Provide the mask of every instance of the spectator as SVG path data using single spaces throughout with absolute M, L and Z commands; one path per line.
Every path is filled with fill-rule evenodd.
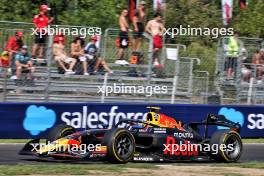
M 226 63 L 227 67 L 227 80 L 229 80 L 233 77 L 234 77 L 235 72 L 237 67 L 237 61 L 239 53 L 239 49 L 238 34 L 236 33 L 235 32 L 234 36 L 229 37 L 227 47 L 227 53 L 226 51 L 227 59 Z
M 63 34 L 59 33 L 60 34 L 56 35 L 55 34 L 54 41 L 58 41 L 62 42 L 63 46 L 65 43 L 65 38 Z
M 33 45 L 32 52 L 32 57 L 35 58 L 36 54 L 37 49 L 38 51 L 38 58 L 42 59 L 43 57 L 43 49 L 47 36 L 47 32 L 45 28 L 53 21 L 53 18 L 49 18 L 46 14 L 48 10 L 50 10 L 51 9 L 47 6 L 49 5 L 41 5 L 39 8 L 39 14 L 34 16 L 33 23 L 35 24 L 37 35 L 36 33 L 35 40 L 35 44 Z
M 124 51 L 129 45 L 129 40 L 128 35 L 129 27 L 126 18 L 128 15 L 128 10 L 126 9 L 124 9 L 121 14 L 119 18 L 120 33 L 119 34 L 119 42 L 118 59 L 115 63 L 117 64 L 124 65 L 129 65 L 129 63 L 125 60 L 124 59 Z
M 8 52 L 7 51 L 3 51 L 1 54 L 0 59 L 0 70 L 1 72 L 1 67 L 8 68 L 10 64 L 8 56 Z
M 8 52 L 9 62 L 12 62 L 13 58 L 14 55 L 20 50 L 23 45 L 24 42 L 23 41 L 22 36 L 23 38 L 23 33 L 21 31 L 17 31 L 15 34 L 15 36 L 10 37 L 7 43 L 5 50 L 6 51 Z
M 263 48 L 253 55 L 253 64 L 257 65 L 256 66 L 257 76 L 256 74 L 257 78 L 257 83 L 260 84 L 262 83 L 263 68 L 264 60 L 264 48 Z
M 21 77 L 22 70 L 23 71 L 27 70 L 29 71 L 28 78 L 28 79 L 32 79 L 32 75 L 35 69 L 33 66 L 33 64 L 31 60 L 31 56 L 26 45 L 24 45 L 21 49 L 15 56 L 16 73 L 17 80 L 18 79 L 22 78 Z
M 64 36 L 62 35 L 58 35 L 54 37 L 53 52 L 54 58 L 55 60 L 63 70 L 64 70 L 65 74 L 75 74 L 75 71 L 74 73 L 73 69 L 76 63 L 76 59 L 67 56 L 67 55 L 65 51 L 64 40 Z M 68 67 L 64 64 L 69 64 L 69 69 L 66 68 Z
M 81 59 L 79 58 L 85 55 L 84 50 L 84 44 L 85 40 L 84 42 L 83 38 L 79 37 L 76 37 L 71 44 L 71 57 L 75 58 L 78 61 Z M 77 74 L 79 74 L 81 69 L 79 67 L 78 68 L 79 64 L 78 62 L 77 68 Z M 83 70 L 83 74 L 86 75 L 90 75 L 87 72 L 87 70 Z M 85 64 L 84 62 L 83 64 Z
M 245 48 L 242 48 L 241 53 L 242 53 L 241 58 L 242 64 L 241 69 L 242 77 L 242 81 L 245 82 L 249 83 L 251 76 L 252 73 L 251 68 L 252 70 L 251 65 L 251 60 L 248 56 L 248 54 Z
M 157 12 L 154 16 L 154 19 L 149 21 L 146 26 L 145 31 L 150 34 L 153 38 L 153 49 L 154 47 L 153 56 L 154 66 L 158 67 L 160 66 L 158 58 L 160 49 L 162 49 L 163 45 L 162 36 L 165 30 L 164 26 L 162 22 L 162 18 L 160 14 L 158 13 Z
M 138 9 L 135 14 L 133 19 L 134 33 L 134 43 L 133 50 L 137 52 L 138 51 L 140 50 L 142 43 L 143 36 L 144 30 L 145 26 L 144 28 L 145 11 L 145 7 L 144 7 L 146 3 L 144 2 L 146 1 L 141 1 L 141 3 L 139 5 Z
M 99 66 L 102 65 L 105 70 L 109 73 L 111 74 L 113 73 L 110 69 L 107 64 L 99 55 L 98 51 L 99 49 L 97 45 L 96 44 L 98 40 L 98 37 L 96 36 L 92 36 L 91 38 L 91 42 L 90 42 L 86 45 L 84 50 L 85 52 L 85 56 L 80 57 L 80 60 L 83 64 L 84 75 L 88 75 L 90 74 L 86 71 L 88 70 L 87 65 L 87 60 L 88 62 L 88 63 L 94 66 L 94 73 L 97 73 L 98 71 Z

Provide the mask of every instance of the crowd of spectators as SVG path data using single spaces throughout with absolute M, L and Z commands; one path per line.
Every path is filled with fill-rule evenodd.
M 25 45 L 23 33 L 22 31 L 18 31 L 12 36 L 8 40 L 5 48 L 0 57 L 6 58 L 5 68 L 7 66 L 12 74 L 11 79 L 21 79 L 21 73 L 28 73 L 27 76 L 28 79 L 32 79 L 32 74 L 35 69 L 34 65 L 40 65 L 40 61 L 45 59 L 43 58 L 44 52 L 44 48 L 46 44 L 47 40 L 47 35 L 44 29 L 54 20 L 47 15 L 47 11 L 51 9 L 46 5 L 41 5 L 39 8 L 39 14 L 35 15 L 33 19 L 36 29 L 35 39 L 31 50 Z M 85 38 L 79 36 L 74 39 L 71 44 L 69 53 L 67 53 L 65 42 L 65 35 L 59 34 L 54 36 L 52 50 L 54 60 L 57 64 L 59 70 L 68 75 L 76 74 L 76 68 L 77 63 L 81 63 L 83 67 L 82 68 L 82 75 L 89 75 L 88 68 L 92 69 L 93 74 L 98 73 L 99 67 L 102 66 L 108 73 L 112 74 L 113 72 L 108 66 L 102 57 L 100 57 L 99 49 L 99 36 L 92 36 L 87 45 L 85 42 Z
M 226 79 L 227 81 L 234 80 L 237 78 L 237 71 L 240 70 L 241 74 L 242 83 L 249 83 L 251 79 L 258 84 L 260 84 L 264 81 L 262 80 L 264 69 L 263 71 L 264 61 L 264 48 L 257 50 L 252 54 L 250 55 L 241 40 L 239 40 L 237 32 L 236 34 L 235 32 L 234 36 L 230 36 L 227 40 L 227 44 L 225 46 L 225 63 Z
M 261 84 L 263 83 L 264 63 L 264 48 L 257 50 L 253 55 L 252 57 L 248 57 L 245 53 L 244 55 L 246 56 L 242 57 L 241 71 L 242 75 L 242 81 L 246 83 L 249 82 L 250 82 L 250 78 L 253 78 L 253 81 L 256 81 L 257 84 Z M 244 54 L 246 51 L 244 48 L 244 50 Z
M 158 67 L 161 66 L 159 59 L 159 54 L 163 46 L 163 41 L 162 37 L 165 30 L 161 14 L 155 12 L 153 19 L 147 22 L 146 23 L 145 1 L 140 1 L 132 19 L 132 24 L 133 30 L 130 29 L 127 17 L 129 13 L 128 9 L 123 9 L 119 17 L 119 22 L 120 32 L 117 41 L 118 50 L 116 64 L 123 65 L 134 64 L 138 64 L 142 45 L 144 32 L 148 33 L 153 38 L 153 56 L 152 61 L 154 66 Z M 86 39 L 81 36 L 75 37 L 70 46 L 66 46 L 65 35 L 59 34 L 54 36 L 52 50 L 54 61 L 58 68 L 59 72 L 67 75 L 80 74 L 86 75 L 97 74 L 100 67 L 103 67 L 105 71 L 112 75 L 113 72 L 104 59 L 100 55 L 100 36 L 92 36 Z M 2 55 L 7 55 L 10 62 L 10 66 L 13 74 L 12 78 L 16 79 L 21 79 L 21 74 L 25 69 L 29 74 L 28 78 L 32 78 L 32 74 L 35 70 L 34 65 L 39 63 L 39 60 L 43 59 L 43 49 L 46 43 L 47 35 L 43 29 L 53 22 L 53 18 L 49 17 L 46 12 L 51 9 L 46 5 L 41 5 L 39 9 L 39 14 L 35 15 L 33 19 L 37 32 L 31 52 L 25 44 L 23 40 L 23 31 L 17 31 L 14 36 L 10 37 Z M 250 58 L 248 55 L 246 48 L 242 47 L 236 32 L 233 36 L 229 37 L 225 47 L 225 68 L 227 81 L 236 78 L 238 66 L 241 67 L 242 79 L 245 82 L 249 82 L 251 77 L 255 77 L 257 82 L 258 83 L 262 83 L 264 56 L 264 49 L 259 50 Z M 130 62 L 125 57 L 125 50 L 130 46 L 129 32 L 133 32 L 132 49 L 133 50 Z
M 127 9 L 123 9 L 119 17 L 119 23 L 120 31 L 119 36 L 117 39 L 118 53 L 117 60 L 114 62 L 117 64 L 124 65 L 128 65 L 129 63 L 125 58 L 125 50 L 130 46 L 130 41 L 128 33 L 133 31 L 132 49 L 133 49 L 132 55 L 130 61 L 130 64 L 138 64 L 140 60 L 142 43 L 143 41 L 143 36 L 144 32 L 148 33 L 152 37 L 153 45 L 153 56 L 152 58 L 153 66 L 157 67 L 161 66 L 159 59 L 160 52 L 163 46 L 163 40 L 162 36 L 165 31 L 161 14 L 157 11 L 154 15 L 154 18 L 146 23 L 146 14 L 145 9 L 146 1 L 140 1 L 138 7 L 133 15 L 132 22 L 133 30 L 129 28 L 129 23 L 128 25 L 127 18 L 129 13 Z

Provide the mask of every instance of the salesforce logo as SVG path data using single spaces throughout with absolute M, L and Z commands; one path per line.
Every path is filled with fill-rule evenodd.
M 239 111 L 237 111 L 233 108 L 229 108 L 223 107 L 219 110 L 218 115 L 224 115 L 227 119 L 236 123 L 239 123 L 241 126 L 242 127 L 244 123 L 244 115 Z M 218 129 L 228 129 L 228 127 L 217 126 Z
M 23 123 L 23 128 L 28 131 L 29 131 L 31 135 L 37 135 L 41 132 L 43 132 L 50 128 L 55 124 L 56 120 L 56 114 L 54 111 L 43 106 L 37 107 L 36 105 L 32 105 L 27 108 L 25 116 Z
M 85 128 L 89 129 L 106 128 L 110 128 L 121 120 L 124 119 L 145 119 L 147 113 L 139 112 L 118 112 L 119 108 L 118 106 L 114 106 L 110 107 L 109 111 L 103 112 L 105 111 L 95 112 L 89 112 L 88 110 L 88 106 L 82 106 L 82 109 L 78 112 L 63 112 L 61 115 L 61 121 L 65 122 L 68 125 L 70 125 L 75 128 Z M 126 124 L 121 124 L 120 127 L 125 127 Z

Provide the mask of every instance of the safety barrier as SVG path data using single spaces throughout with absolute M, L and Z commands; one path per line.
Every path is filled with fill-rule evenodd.
M 122 119 L 144 119 L 145 115 L 148 111 L 146 108 L 149 104 L 130 104 L 120 103 L 112 104 L 90 103 L 9 103 L 0 103 L 0 138 L 26 138 L 45 137 L 50 128 L 57 124 L 65 123 L 74 127 L 80 130 L 84 129 L 109 128 Z M 242 126 L 241 131 L 242 137 L 264 137 L 263 128 L 264 130 L 264 121 L 263 106 L 228 106 L 206 105 L 185 105 L 157 104 L 150 104 L 152 106 L 157 106 L 161 107 L 160 112 L 184 122 L 184 123 L 195 122 L 203 120 L 207 117 L 208 114 L 218 114 L 225 115 L 230 120 L 238 123 Z M 218 127 L 210 127 L 209 130 L 210 134 L 214 130 L 218 129 Z
M 20 81 L 10 79 L 15 74 L 6 68 L 0 70 L 0 97 L 2 101 L 11 102 L 121 102 L 133 102 L 172 103 L 190 103 L 194 91 L 199 92 L 204 99 L 196 103 L 206 103 L 206 97 L 208 94 L 208 74 L 202 77 L 194 74 L 194 67 L 200 59 L 188 57 L 179 57 L 178 62 L 170 61 L 165 54 L 161 56 L 161 61 L 164 65 L 164 69 L 161 69 L 153 67 L 152 50 L 152 37 L 144 32 L 144 40 L 141 52 L 143 56 L 141 64 L 131 64 L 128 66 L 122 66 L 112 63 L 116 60 L 118 47 L 116 45 L 116 39 L 120 30 L 114 29 L 106 29 L 101 38 L 100 45 L 100 55 L 108 64 L 115 73 L 110 75 L 104 75 L 104 71 L 94 75 L 93 70 L 89 76 L 82 75 L 82 62 L 77 62 L 74 68 L 76 75 L 63 75 L 57 64 L 54 60 L 52 50 L 53 36 L 49 36 L 49 39 L 45 45 L 45 64 L 40 66 L 36 61 L 36 70 L 33 75 L 35 79 L 33 85 L 28 84 L 26 78 Z M 16 31 L 24 31 L 24 42 L 31 48 L 34 42 L 34 36 L 32 36 L 33 23 L 25 23 L 0 21 L 0 37 L 1 49 L 3 50 L 9 37 L 14 35 Z M 98 93 L 100 87 L 107 86 L 113 88 L 114 84 L 128 86 L 147 87 L 166 86 L 167 90 L 164 94 L 154 93 L 150 96 L 146 96 L 146 92 L 136 93 L 111 93 L 107 95 L 104 93 Z M 75 36 L 66 36 L 66 41 L 65 46 L 68 53 L 70 52 L 70 43 Z M 60 28 L 65 27 L 70 29 L 75 28 L 81 28 L 86 26 L 53 25 L 52 27 Z M 132 48 L 128 47 L 126 54 L 127 61 L 131 61 Z M 165 49 L 179 45 L 165 45 Z M 200 80 L 205 80 L 204 85 L 201 87 Z M 93 66 L 89 63 L 89 70 Z M 175 83 L 175 74 L 178 80 Z M 86 42 L 90 39 L 87 36 Z M 174 67 L 178 64 L 178 68 Z M 130 43 L 133 43 L 131 38 Z

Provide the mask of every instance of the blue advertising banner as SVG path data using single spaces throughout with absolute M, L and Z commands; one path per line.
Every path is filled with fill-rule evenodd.
M 121 119 L 143 119 L 148 110 L 146 108 L 150 104 L 111 104 L 89 103 L 0 103 L 0 138 L 29 138 L 42 137 L 46 136 L 49 129 L 57 124 L 65 123 L 79 129 L 90 129 L 107 127 L 109 128 Z M 264 106 L 228 106 L 206 105 L 173 105 L 167 104 L 157 105 L 153 104 L 150 106 L 157 106 L 161 107 L 160 112 L 169 116 L 173 117 L 186 123 L 204 120 L 209 113 L 225 115 L 229 120 L 240 123 L 242 127 L 241 132 L 241 137 L 264 137 Z M 215 129 L 221 127 L 214 127 Z

